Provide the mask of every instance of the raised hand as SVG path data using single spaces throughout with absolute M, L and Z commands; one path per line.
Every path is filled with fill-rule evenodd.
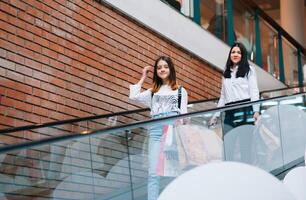
M 145 66 L 142 71 L 142 78 L 146 78 L 147 77 L 149 72 L 152 68 L 152 66 Z

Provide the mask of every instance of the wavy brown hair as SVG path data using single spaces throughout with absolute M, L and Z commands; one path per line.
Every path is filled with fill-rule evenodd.
M 174 65 L 170 57 L 164 56 L 160 56 L 156 61 L 154 67 L 153 80 L 152 89 L 152 93 L 154 93 L 158 92 L 163 83 L 161 78 L 157 76 L 157 66 L 158 62 L 162 60 L 166 62 L 168 65 L 170 72 L 168 79 L 169 79 L 168 85 L 170 86 L 172 90 L 174 90 L 178 89 L 178 85 L 176 79 L 176 74 Z

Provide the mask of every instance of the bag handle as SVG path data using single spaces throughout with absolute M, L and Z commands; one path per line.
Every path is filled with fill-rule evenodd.
M 182 93 L 181 95 L 182 91 L 181 93 L 182 89 L 182 86 L 179 86 L 178 91 L 178 107 L 180 110 L 181 106 L 181 99 Z

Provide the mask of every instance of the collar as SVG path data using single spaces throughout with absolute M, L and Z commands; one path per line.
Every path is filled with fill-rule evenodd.
M 232 66 L 230 70 L 232 71 L 230 72 L 236 72 L 238 69 L 238 65 L 237 65 L 233 67 Z

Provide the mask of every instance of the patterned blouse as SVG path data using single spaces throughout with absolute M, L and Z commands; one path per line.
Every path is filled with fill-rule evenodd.
M 152 99 L 152 94 L 151 89 L 149 89 L 143 92 L 141 92 L 141 85 L 137 84 L 133 85 L 130 85 L 130 93 L 129 98 L 146 106 L 150 107 L 151 111 L 151 116 L 171 112 L 177 112 L 181 114 L 186 113 L 187 113 L 187 108 L 188 98 L 186 90 L 182 87 L 181 92 L 181 105 L 179 110 L 178 105 L 178 90 L 172 90 L 170 86 L 168 85 L 162 85 L 158 92 L 155 93 Z

